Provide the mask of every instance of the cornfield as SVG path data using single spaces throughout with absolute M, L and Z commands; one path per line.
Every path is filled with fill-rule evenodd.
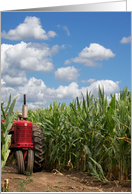
M 123 87 L 123 91 L 119 92 L 118 100 L 115 94 L 111 94 L 111 98 L 110 102 L 105 98 L 104 91 L 99 88 L 99 97 L 95 99 L 91 94 L 87 92 L 86 96 L 82 95 L 82 101 L 79 101 L 78 97 L 69 104 L 67 107 L 65 102 L 57 104 L 57 101 L 52 102 L 49 107 L 42 109 L 39 108 L 35 111 L 28 109 L 28 120 L 34 123 L 38 123 L 41 127 L 45 138 L 46 149 L 45 158 L 45 168 L 48 170 L 55 168 L 61 171 L 64 168 L 69 166 L 69 168 L 76 170 L 84 171 L 98 179 L 102 181 L 106 181 L 118 179 L 119 180 L 126 180 L 131 179 L 131 93 L 129 92 L 127 87 Z

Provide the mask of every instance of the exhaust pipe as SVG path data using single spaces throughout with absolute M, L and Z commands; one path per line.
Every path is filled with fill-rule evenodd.
M 24 105 L 26 105 L 26 94 L 24 94 Z
M 28 111 L 26 103 L 26 94 L 24 94 L 24 105 L 22 105 L 22 116 L 25 121 L 27 118 L 27 113 Z

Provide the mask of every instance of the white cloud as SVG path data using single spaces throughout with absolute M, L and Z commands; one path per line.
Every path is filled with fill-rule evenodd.
M 2 78 L 1 80 L 1 85 L 4 86 L 5 84 L 5 82 Z
M 62 45 L 61 48 L 64 49 L 66 48 L 66 45 Z
M 7 102 L 9 98 L 10 93 L 11 95 L 12 100 L 13 99 L 17 96 L 19 96 L 19 92 L 15 89 L 12 87 L 7 87 L 5 83 L 4 84 L 2 83 L 1 86 L 1 99 L 2 103 L 4 100 L 7 104 Z M 2 79 L 1 81 L 2 82 Z
M 86 88 L 87 88 L 88 92 L 91 92 L 94 96 L 98 96 L 98 91 L 99 85 L 102 90 L 104 87 L 104 92 L 107 96 L 108 95 L 112 93 L 117 93 L 115 92 L 119 91 L 119 82 L 115 82 L 111 80 L 99 80 L 95 82 L 94 82 L 88 87 L 85 88 L 85 87 L 81 88 L 81 90 L 84 94 L 86 92 Z
M 79 92 L 78 85 L 76 82 L 73 82 L 67 86 L 62 86 L 62 85 L 57 88 L 56 91 L 57 98 L 62 99 L 73 98 L 77 98 L 75 97 L 79 96 Z
M 55 73 L 55 78 L 59 80 L 60 81 L 67 81 L 65 82 L 71 81 L 75 81 L 79 75 L 78 72 L 78 71 L 75 67 L 71 66 L 73 67 L 68 66 L 70 67 L 66 67 L 58 68 L 56 72 Z
M 4 75 L 3 79 L 6 80 L 6 84 L 10 84 L 7 86 L 11 86 L 14 82 L 14 86 L 17 85 L 21 84 L 23 81 L 23 84 L 27 82 L 26 77 L 26 72 L 33 72 L 37 71 L 46 72 L 51 72 L 54 68 L 54 66 L 52 62 L 52 55 L 54 55 L 58 52 L 59 48 L 59 46 L 58 45 L 54 45 L 51 49 L 45 44 L 29 43 L 21 42 L 19 43 L 14 45 L 2 44 L 1 47 L 1 73 L 3 77 Z M 12 80 L 11 80 L 7 78 L 12 77 Z
M 39 102 L 28 103 L 28 109 L 36 110 L 34 109 L 39 108 L 40 108 L 41 105 L 41 107 L 44 106 L 46 103 L 46 101 L 43 101 L 43 103 Z
M 47 39 L 52 38 L 56 36 L 57 34 L 53 31 L 48 31 L 48 33 L 43 29 L 42 28 L 41 24 L 40 19 L 34 16 L 35 17 L 27 16 L 22 24 L 19 24 L 16 28 L 12 30 L 11 28 L 7 34 L 4 30 L 1 34 L 1 37 L 6 39 L 13 40 L 21 40 L 32 39 L 45 40 L 49 40 Z
M 8 96 L 11 92 L 12 98 L 12 99 L 16 96 L 18 96 L 16 107 L 17 110 L 19 108 L 21 111 L 21 107 L 23 103 L 23 94 L 26 94 L 27 96 L 27 102 L 28 108 L 30 104 L 30 108 L 41 107 L 42 105 L 46 105 L 48 101 L 50 102 L 55 100 L 59 100 L 74 99 L 78 96 L 80 99 L 81 97 L 81 92 L 85 95 L 86 95 L 86 91 L 91 92 L 96 98 L 98 95 L 98 90 L 99 84 L 101 88 L 104 87 L 104 91 L 105 95 L 109 95 L 111 93 L 117 93 L 119 90 L 119 82 L 115 82 L 111 80 L 99 80 L 95 82 L 94 82 L 88 87 L 83 87 L 79 89 L 79 85 L 75 82 L 70 83 L 69 85 L 65 86 L 60 85 L 57 89 L 53 88 L 48 88 L 45 84 L 41 79 L 37 79 L 33 77 L 28 80 L 28 83 L 23 86 L 19 86 L 15 89 L 11 87 L 6 87 L 6 86 L 4 82 L 2 78 L 1 81 L 2 85 L 1 90 L 1 100 L 4 101 L 7 94 Z
M 83 80 L 80 82 L 85 83 L 90 83 L 95 82 L 95 79 L 90 79 L 88 80 Z
M 131 36 L 127 37 L 123 37 L 121 41 L 119 42 L 125 44 L 131 42 Z
M 53 55 L 57 54 L 59 50 L 59 46 L 58 45 L 54 45 L 51 49 L 51 55 Z
M 63 28 L 67 33 L 68 36 L 70 36 L 70 33 L 67 26 L 63 26 Z
M 28 81 L 26 77 L 20 77 L 22 76 L 16 77 L 12 77 L 9 75 L 5 75 L 4 77 L 3 75 L 3 80 L 6 84 L 6 85 L 10 87 L 14 87 L 22 85 L 25 85 L 27 82 Z
M 101 45 L 100 45 L 96 43 L 91 43 L 89 47 L 85 47 L 79 54 L 78 57 L 67 60 L 65 62 L 66 65 L 71 63 L 73 62 L 77 63 L 81 63 L 87 66 L 95 66 L 99 65 L 98 61 L 107 60 L 110 58 L 114 57 L 116 55 L 109 49 L 107 49 Z

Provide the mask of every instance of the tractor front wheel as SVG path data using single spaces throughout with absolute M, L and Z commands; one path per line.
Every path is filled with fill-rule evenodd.
M 34 154 L 33 150 L 28 150 L 27 157 L 27 162 L 26 171 L 30 172 L 32 175 L 33 170 L 34 160 Z
M 34 172 L 42 170 L 42 169 L 44 165 L 44 160 L 45 146 L 44 137 L 42 133 L 41 134 L 41 129 L 39 125 L 37 124 L 33 124 L 33 134 L 34 150 Z
M 17 150 L 19 151 L 16 151 L 16 160 L 18 168 L 18 173 L 20 174 L 24 174 L 25 172 L 24 160 L 22 151 L 21 150 Z

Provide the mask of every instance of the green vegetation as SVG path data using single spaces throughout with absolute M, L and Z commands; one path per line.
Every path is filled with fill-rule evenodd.
M 25 184 L 27 184 L 31 182 L 33 182 L 33 178 L 28 177 L 31 175 L 27 174 L 28 180 L 27 181 L 23 179 L 21 180 L 19 180 L 17 187 L 19 188 L 19 192 L 28 192 L 25 187 Z
M 119 94 L 117 99 L 115 94 L 111 94 L 111 100 L 109 101 L 105 98 L 104 91 L 99 88 L 99 97 L 95 99 L 92 97 L 94 96 L 87 92 L 86 97 L 82 95 L 81 102 L 78 97 L 68 106 L 63 102 L 62 104 L 56 102 L 52 102 L 49 107 L 40 109 L 39 108 L 35 111 L 31 110 L 28 110 L 28 120 L 34 123 L 38 123 L 42 128 L 46 143 L 45 166 L 46 170 L 51 170 L 59 166 L 59 172 L 68 165 L 73 169 L 87 172 L 89 174 L 102 181 L 114 180 L 115 179 L 122 180 L 126 180 L 130 179 L 131 175 L 131 94 L 126 86 Z
M 120 180 L 131 180 L 131 94 L 126 86 L 118 95 L 118 100 L 116 94 L 111 94 L 111 100 L 109 101 L 105 98 L 104 91 L 99 88 L 98 98 L 94 99 L 92 95 L 87 92 L 86 96 L 82 95 L 81 101 L 78 97 L 68 106 L 63 102 L 58 104 L 56 101 L 52 102 L 49 107 L 42 109 L 39 108 L 35 111 L 28 109 L 28 120 L 34 123 L 38 123 L 42 129 L 42 135 L 44 135 L 46 148 L 45 159 L 45 169 L 49 171 L 53 169 L 57 169 L 60 171 L 64 168 L 69 168 L 86 172 L 88 174 L 101 181 Z M 3 109 L 3 103 L 0 105 L 5 123 L 1 125 L 2 132 L 1 137 L 2 144 L 1 161 L 1 169 L 3 168 L 9 154 L 9 147 L 8 142 L 10 141 L 8 133 L 14 119 L 14 114 L 12 114 L 16 99 L 12 102 L 6 117 L 6 115 L 11 99 L 10 95 L 8 104 L 5 111 Z
M 49 192 L 49 186 L 45 191 L 45 192 Z
M 19 180 L 19 182 L 17 186 L 18 188 L 19 186 L 19 192 L 29 192 L 27 191 L 26 190 L 26 189 L 24 185 L 26 182 L 23 178 L 22 180 Z
M 5 109 L 5 111 L 3 107 L 4 103 L 5 102 L 1 103 L 1 108 L 2 114 L 1 119 L 4 119 L 5 121 L 3 124 L 1 120 L 1 144 L 2 148 L 1 153 L 1 172 L 2 170 L 5 165 L 10 152 L 9 148 L 11 140 L 11 135 L 8 135 L 10 129 L 13 123 L 15 117 L 15 113 L 13 113 L 13 110 L 16 102 L 17 96 L 13 101 L 11 105 L 10 106 L 11 100 L 11 94 L 9 97 L 8 103 Z
M 59 192 L 59 189 L 57 188 L 55 188 L 55 192 Z
M 25 173 L 27 177 L 31 176 L 31 172 L 27 171 L 25 171 Z

